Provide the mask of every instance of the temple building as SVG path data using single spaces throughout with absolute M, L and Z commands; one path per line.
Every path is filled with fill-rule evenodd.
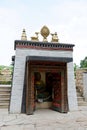
M 48 27 L 47 26 L 43 26 L 40 31 L 41 32 L 37 32 L 34 34 L 36 35 L 31 37 L 31 40 L 27 40 L 25 29 L 23 29 L 23 34 L 22 32 L 21 40 L 15 40 L 14 46 L 15 52 L 15 58 L 13 58 L 14 62 L 14 67 L 13 78 L 11 96 L 10 104 L 10 108 L 9 109 L 10 113 L 21 113 L 32 114 L 38 109 L 51 109 L 62 113 L 66 113 L 70 111 L 73 111 L 78 110 L 77 99 L 75 83 L 74 77 L 73 56 L 73 49 L 74 45 L 72 44 L 63 43 L 59 43 L 59 41 L 57 33 L 50 33 L 50 31 Z M 41 42 L 39 39 L 39 35 L 41 35 L 43 39 L 42 40 Z M 51 38 L 50 42 L 48 42 L 48 38 L 49 34 Z

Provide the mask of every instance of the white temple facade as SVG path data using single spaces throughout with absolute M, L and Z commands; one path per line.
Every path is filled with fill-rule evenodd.
M 13 77 L 12 88 L 10 106 L 10 113 L 20 113 L 33 114 L 35 110 L 40 109 L 51 109 L 62 113 L 66 113 L 69 111 L 73 111 L 78 110 L 77 99 L 75 83 L 74 77 L 73 56 L 73 50 L 74 44 L 60 43 L 58 38 L 57 33 L 51 34 L 52 36 L 51 42 L 46 41 L 50 33 L 49 29 L 45 26 L 41 29 L 40 33 L 43 37 L 43 41 L 39 41 L 39 38 L 38 33 L 28 41 L 27 38 L 25 30 L 23 30 L 23 34 L 22 35 L 21 40 L 15 40 L 15 51 L 14 68 Z

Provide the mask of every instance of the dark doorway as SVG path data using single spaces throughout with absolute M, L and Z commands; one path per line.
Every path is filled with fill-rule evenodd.
M 59 111 L 61 110 L 61 72 L 56 72 L 58 73 L 54 72 L 46 72 L 42 73 L 38 72 L 34 72 L 34 88 L 35 92 L 34 95 L 35 99 L 35 103 L 36 109 L 39 108 L 50 108 L 54 110 Z M 41 76 L 42 74 L 42 78 Z M 40 107 L 37 107 L 38 106 Z
M 24 111 L 23 112 L 27 114 L 33 114 L 36 109 L 37 111 L 37 105 L 41 106 L 38 108 L 50 108 L 56 111 L 62 112 L 64 113 L 68 111 L 67 93 L 67 87 L 66 64 L 60 63 L 57 64 L 51 63 L 51 67 L 46 61 L 43 66 L 43 62 L 38 62 L 40 63 L 34 62 L 36 63 L 32 62 L 31 63 L 27 62 L 26 67 L 26 72 L 25 85 L 23 95 L 23 102 L 22 107 Z M 37 81 L 41 80 L 41 84 Z M 36 84 L 36 80 L 37 82 L 39 85 Z M 37 76 L 39 73 L 39 77 Z

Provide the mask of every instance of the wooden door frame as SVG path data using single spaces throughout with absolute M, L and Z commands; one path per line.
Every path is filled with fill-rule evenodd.
M 43 71 L 48 72 L 61 72 L 61 112 L 68 112 L 68 106 L 67 91 L 67 79 L 66 66 L 64 67 L 48 66 L 50 67 L 46 66 L 40 65 L 30 65 L 28 61 L 27 64 L 27 76 L 26 80 L 27 84 L 26 95 L 26 114 L 33 114 L 34 110 L 34 72 L 36 71 L 43 72 L 41 71 L 45 72 Z

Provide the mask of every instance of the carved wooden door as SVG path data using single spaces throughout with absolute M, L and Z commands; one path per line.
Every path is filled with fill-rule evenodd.
M 59 71 L 58 73 L 54 73 L 52 74 L 53 76 L 53 82 L 52 93 L 53 99 L 52 104 L 52 108 L 53 110 L 61 112 L 62 110 L 61 101 L 62 103 L 61 92 L 61 74 Z

